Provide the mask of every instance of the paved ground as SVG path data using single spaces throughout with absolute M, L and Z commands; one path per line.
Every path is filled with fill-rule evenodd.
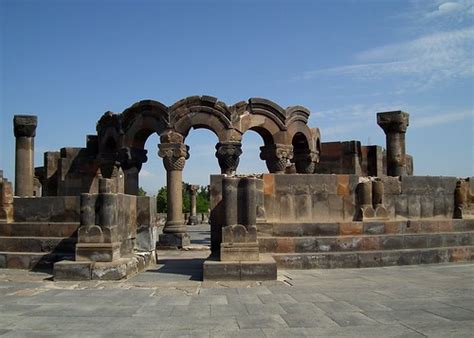
M 158 267 L 122 282 L 52 282 L 48 273 L 13 270 L 0 270 L 0 336 L 100 336 L 223 337 L 230 336 L 261 337 L 319 336 L 388 337 L 472 337 L 474 330 L 474 264 L 429 265 L 362 269 L 280 271 L 278 281 L 262 283 L 204 283 L 200 281 L 201 275 L 200 264 L 208 251 L 190 251 L 162 254 Z

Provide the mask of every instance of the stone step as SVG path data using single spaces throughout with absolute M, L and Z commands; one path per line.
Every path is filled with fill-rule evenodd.
M 274 236 L 282 236 L 286 237 L 297 236 L 334 236 L 387 234 L 405 234 L 424 233 L 453 232 L 474 231 L 474 219 L 463 219 L 441 220 L 434 219 L 430 220 L 415 220 L 383 221 L 357 222 L 355 221 L 344 222 L 322 223 L 323 222 L 313 223 L 262 223 L 258 224 L 258 229 L 259 233 Z
M 67 237 L 76 236 L 80 223 L 78 222 L 15 222 L 13 223 L 0 223 L 0 236 L 21 236 L 44 237 Z
M 73 253 L 75 250 L 75 245 L 77 241 L 77 237 L 27 237 L 5 236 L 0 236 L 0 251 L 11 252 L 42 252 L 44 253 L 57 251 L 64 252 L 69 252 Z
M 348 268 L 355 268 L 376 267 L 402 265 L 427 264 L 437 263 L 460 262 L 468 262 L 474 260 L 474 246 L 461 246 L 457 247 L 452 247 L 421 249 L 388 250 L 384 251 L 367 251 L 345 252 L 321 253 L 294 253 L 280 254 L 276 253 L 272 255 L 277 263 L 277 267 L 283 269 L 307 269 Z
M 336 252 L 359 251 L 382 250 L 417 249 L 443 247 L 466 246 L 474 245 L 474 231 L 466 232 L 442 233 L 407 234 L 389 235 L 368 235 L 346 236 L 333 236 L 293 237 L 258 236 L 260 253 L 294 253 L 317 252 Z
M 0 251 L 0 268 L 17 269 L 51 269 L 54 263 L 63 260 L 74 260 L 74 254 L 65 252 L 43 253 L 45 252 L 8 252 Z

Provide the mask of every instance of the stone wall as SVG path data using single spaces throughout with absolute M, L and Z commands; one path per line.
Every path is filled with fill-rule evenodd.
M 17 222 L 80 222 L 80 196 L 51 196 L 49 197 L 43 197 L 29 198 L 15 197 L 13 201 L 14 209 L 14 220 Z

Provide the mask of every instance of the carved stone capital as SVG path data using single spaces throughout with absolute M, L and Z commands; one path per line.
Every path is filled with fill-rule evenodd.
M 190 190 L 191 195 L 195 195 L 197 192 L 199 188 L 199 185 L 190 185 L 189 188 L 189 192 Z
M 234 174 L 238 166 L 239 162 L 239 158 L 242 153 L 241 146 L 241 142 L 221 142 L 216 145 L 216 151 L 215 156 L 217 157 L 219 165 L 221 169 L 221 173 L 224 174 L 230 175 Z
M 319 161 L 319 152 L 315 151 L 311 151 L 310 149 L 305 149 L 303 150 L 295 150 L 293 158 L 291 162 L 295 163 L 297 173 L 303 173 L 310 174 L 314 173 L 316 165 Z
M 287 165 L 288 161 L 293 158 L 293 146 L 291 145 L 275 144 L 260 147 L 261 152 L 260 157 L 261 159 L 266 161 L 267 167 L 271 173 L 283 173 Z
M 163 143 L 159 145 L 159 150 L 158 155 L 163 158 L 165 169 L 168 171 L 173 170 L 182 171 L 184 168 L 185 162 L 189 157 L 189 146 L 181 143 Z
M 409 124 L 409 114 L 405 112 L 401 111 L 391 111 L 389 112 L 385 112 L 377 113 L 377 124 L 383 129 L 385 133 L 405 133 Z
M 15 115 L 13 120 L 14 128 L 14 136 L 17 137 L 35 137 L 36 133 L 37 121 L 37 116 L 29 115 Z
M 134 167 L 140 170 L 143 163 L 147 162 L 147 150 L 138 148 L 133 148 L 128 147 L 120 149 L 118 155 L 118 159 L 123 169 L 127 170 Z

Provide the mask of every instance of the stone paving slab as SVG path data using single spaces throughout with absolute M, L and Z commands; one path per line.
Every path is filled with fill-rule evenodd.
M 169 266 L 164 272 L 156 268 L 128 280 L 115 282 L 52 282 L 50 273 L 9 270 L 0 270 L 0 337 L 98 337 L 136 336 L 153 337 L 301 337 L 472 337 L 474 326 L 474 264 L 431 265 L 364 269 L 281 271 L 276 282 L 203 282 L 193 278 L 194 274 L 182 270 L 186 268 L 185 259 L 194 256 L 188 253 L 181 257 L 178 251 L 171 254 L 179 260 L 177 266 Z

